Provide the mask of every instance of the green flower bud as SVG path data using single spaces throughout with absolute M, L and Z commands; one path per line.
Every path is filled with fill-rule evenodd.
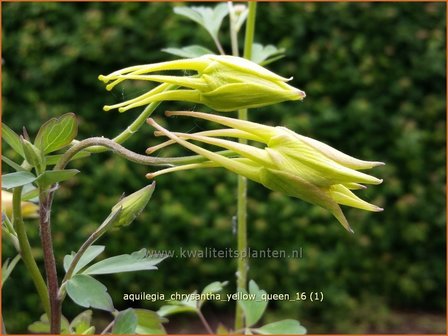
M 33 167 L 35 167 L 38 174 L 42 173 L 45 169 L 45 159 L 42 152 L 35 146 L 32 143 L 25 139 L 21 136 L 20 138 L 23 150 L 24 155 L 27 162 Z
M 150 185 L 145 187 L 122 199 L 112 208 L 112 212 L 116 211 L 121 208 L 123 208 L 119 215 L 118 221 L 113 224 L 117 227 L 121 227 L 130 225 L 135 219 L 143 210 L 145 208 L 151 197 L 155 188 L 155 181 Z
M 206 105 L 215 110 L 224 112 L 247 108 L 259 107 L 291 100 L 303 100 L 306 93 L 287 84 L 288 79 L 281 77 L 259 65 L 243 58 L 232 56 L 205 55 L 197 58 L 130 67 L 112 73 L 106 76 L 100 75 L 99 79 L 107 83 L 112 82 L 105 87 L 110 90 L 116 85 L 125 80 L 144 80 L 163 83 L 154 89 L 138 97 L 122 103 L 104 107 L 105 111 L 117 108 L 122 112 L 157 101 L 184 101 Z M 189 76 L 147 75 L 154 72 L 168 70 L 196 71 L 197 75 Z M 183 89 L 168 90 L 169 85 L 174 85 Z
M 222 167 L 262 184 L 269 189 L 283 193 L 322 207 L 330 211 L 347 230 L 352 231 L 339 205 L 345 205 L 369 211 L 382 211 L 383 209 L 362 200 L 354 194 L 351 190 L 366 188 L 361 184 L 380 184 L 382 180 L 359 171 L 385 164 L 380 162 L 358 160 L 339 151 L 321 142 L 298 134 L 284 127 L 272 127 L 241 120 L 197 112 L 168 112 L 167 115 L 180 115 L 200 118 L 216 122 L 233 128 L 212 131 L 208 131 L 195 134 L 173 133 L 166 130 L 149 119 L 149 123 L 173 141 L 205 157 L 211 161 L 165 169 L 148 175 L 151 178 L 168 172 L 206 167 Z M 226 157 L 204 149 L 186 140 L 194 140 L 221 147 L 234 152 L 238 157 Z M 243 138 L 263 143 L 267 146 L 263 149 L 229 140 L 219 139 L 225 137 Z

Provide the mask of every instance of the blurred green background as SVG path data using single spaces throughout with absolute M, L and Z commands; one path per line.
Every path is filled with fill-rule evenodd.
M 304 135 L 314 137 L 358 158 L 387 162 L 386 166 L 375 169 L 371 174 L 384 179 L 383 184 L 358 193 L 365 199 L 386 208 L 383 213 L 369 213 L 354 209 L 344 210 L 356 234 L 348 234 L 327 211 L 273 192 L 253 183 L 249 183 L 249 246 L 254 249 L 303 249 L 303 259 L 251 259 L 249 276 L 269 293 L 294 293 L 298 291 L 323 291 L 324 302 L 271 302 L 264 322 L 287 318 L 297 318 L 313 333 L 411 332 L 445 332 L 445 105 L 445 3 L 260 3 L 257 11 L 256 42 L 287 48 L 287 57 L 267 67 L 285 77 L 294 76 L 291 84 L 307 92 L 304 103 L 290 102 L 250 111 L 250 119 L 272 125 L 284 125 Z M 113 137 L 126 127 L 139 112 L 134 110 L 124 114 L 102 111 L 102 106 L 135 96 L 145 90 L 140 84 L 125 86 L 108 93 L 96 77 L 130 65 L 170 60 L 174 57 L 161 52 L 162 48 L 200 44 L 215 50 L 205 31 L 186 19 L 173 14 L 172 7 L 180 4 L 156 3 L 3 3 L 2 8 L 2 49 L 3 121 L 19 133 L 24 125 L 32 137 L 44 121 L 72 110 L 79 118 L 79 139 L 91 136 Z M 236 211 L 236 176 L 220 169 L 179 173 L 158 178 L 156 191 L 147 209 L 130 228 L 106 234 L 98 243 L 107 245 L 105 255 L 111 256 L 140 249 L 219 248 L 235 247 L 236 239 L 232 232 L 232 219 Z M 53 215 L 54 242 L 58 264 L 62 265 L 63 256 L 78 247 L 107 214 L 123 192 L 129 193 L 149 183 L 144 177 L 148 169 L 104 153 L 70 164 L 82 171 L 76 178 L 63 185 L 55 200 Z M 230 281 L 228 292 L 234 291 L 236 259 L 170 259 L 161 263 L 158 271 L 123 274 L 99 277 L 108 287 L 119 310 L 130 305 L 122 300 L 124 292 L 190 292 L 214 281 Z M 32 285 L 23 264 L 19 264 L 3 290 L 3 311 L 9 333 L 22 333 L 42 313 Z M 207 128 L 208 124 L 185 118 L 164 118 L 162 111 L 169 109 L 206 109 L 188 104 L 163 103 L 155 114 L 159 122 L 173 130 L 192 131 Z M 234 306 L 208 303 L 204 314 L 213 322 L 222 321 L 230 325 Z M 138 152 L 160 141 L 152 137 L 153 130 L 146 126 L 125 145 Z M 42 265 L 36 222 L 30 221 L 29 231 L 37 260 Z M 82 310 L 67 299 L 62 311 L 69 319 Z M 227 53 L 230 49 L 226 19 L 220 34 Z M 4 239 L 2 260 L 13 256 L 13 248 Z M 167 330 L 189 332 L 178 319 Z M 134 304 L 156 310 L 162 303 L 139 302 Z M 3 146 L 4 154 L 15 157 L 10 148 Z M 197 323 L 193 315 L 188 323 Z

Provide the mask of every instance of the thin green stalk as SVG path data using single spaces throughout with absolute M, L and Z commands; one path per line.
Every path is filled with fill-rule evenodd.
M 81 258 L 90 246 L 102 236 L 110 227 L 119 216 L 122 210 L 121 207 L 119 210 L 114 212 L 108 216 L 104 222 L 97 228 L 81 246 L 78 251 L 75 255 L 61 283 L 59 290 L 58 296 L 62 303 L 64 299 L 65 295 L 65 291 L 66 281 L 70 280 Z
M 16 187 L 13 192 L 13 221 L 19 243 L 21 256 L 26 267 L 31 276 L 41 301 L 41 303 L 48 318 L 50 317 L 50 304 L 47 286 L 32 254 L 31 247 L 27 235 L 21 212 L 21 201 L 22 187 Z
M 228 1 L 229 14 L 230 28 L 231 45 L 232 49 L 232 55 L 235 56 L 239 56 L 238 39 L 237 37 L 238 33 L 235 25 L 236 23 L 235 13 L 232 1 Z
M 248 259 L 243 257 L 247 248 L 247 178 L 238 175 L 238 192 L 237 215 L 237 247 L 239 252 L 237 278 L 237 289 L 246 289 L 247 285 Z M 254 38 L 257 1 L 250 1 L 248 6 L 248 16 L 246 26 L 244 49 L 243 57 L 250 60 L 252 55 L 252 49 Z M 235 323 L 235 331 L 244 328 L 244 315 L 241 307 L 237 304 L 236 308 Z M 248 120 L 248 109 L 238 110 L 238 118 L 242 120 Z M 246 144 L 248 142 L 244 139 L 240 139 L 240 143 Z
M 120 144 L 124 143 L 128 139 L 136 132 L 140 129 L 140 128 L 145 122 L 147 118 L 151 116 L 151 115 L 160 104 L 162 102 L 158 101 L 157 102 L 153 102 L 149 104 L 133 122 L 122 132 L 118 135 L 112 139 L 115 143 Z M 103 146 L 97 145 L 99 146 L 93 146 L 87 149 L 90 153 L 99 153 L 104 152 L 108 150 L 108 148 Z M 164 91 L 167 91 L 176 89 L 179 87 L 176 85 L 172 85 L 167 87 Z M 73 141 L 74 146 L 81 141 Z
M 219 52 L 221 55 L 225 55 L 225 53 L 221 44 L 217 38 L 213 36 L 213 39 Z

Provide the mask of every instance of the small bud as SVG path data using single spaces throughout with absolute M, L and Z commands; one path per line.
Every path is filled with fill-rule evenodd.
M 45 169 L 45 160 L 43 155 L 41 151 L 35 146 L 30 142 L 23 137 L 21 136 L 20 138 L 22 145 L 24 155 L 26 160 L 31 166 L 35 168 L 38 174 L 42 173 Z
M 119 227 L 126 226 L 130 225 L 134 220 L 143 210 L 145 208 L 151 197 L 155 188 L 155 181 L 151 185 L 147 186 L 120 200 L 112 209 L 112 211 L 116 211 L 121 208 L 122 210 L 119 215 L 118 221 L 115 223 L 115 227 Z
M 184 101 L 194 103 L 203 104 L 217 111 L 234 111 L 239 109 L 265 106 L 289 100 L 302 100 L 306 97 L 304 92 L 287 84 L 288 79 L 280 76 L 253 62 L 239 57 L 223 55 L 205 55 L 197 58 L 129 67 L 110 74 L 106 76 L 100 75 L 99 79 L 108 84 L 108 90 L 125 80 L 144 80 L 162 83 L 162 84 L 134 99 L 110 106 L 103 107 L 106 111 L 116 108 L 121 112 L 158 101 Z M 153 75 L 152 73 L 158 71 L 173 71 L 171 70 L 196 71 L 197 75 L 185 76 Z M 170 85 L 177 85 L 179 89 L 168 90 Z

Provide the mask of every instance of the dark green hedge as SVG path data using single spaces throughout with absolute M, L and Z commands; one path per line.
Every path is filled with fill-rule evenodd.
M 384 179 L 383 184 L 361 192 L 362 197 L 385 208 L 385 212 L 373 214 L 351 209 L 345 211 L 356 233 L 352 235 L 343 230 L 327 211 L 267 190 L 251 182 L 249 194 L 249 243 L 252 248 L 303 249 L 303 259 L 268 259 L 251 261 L 250 276 L 270 293 L 293 293 L 297 291 L 324 291 L 324 303 L 273 302 L 266 320 L 282 317 L 298 318 L 313 332 L 340 332 L 387 331 L 390 309 L 441 312 L 445 309 L 445 52 L 445 3 L 261 3 L 258 10 L 256 41 L 286 48 L 288 56 L 268 67 L 284 76 L 294 76 L 292 84 L 306 91 L 307 97 L 303 103 L 292 102 L 250 111 L 250 119 L 273 125 L 284 125 L 302 134 L 316 138 L 361 159 L 386 161 L 387 166 L 375 169 L 374 175 Z M 24 124 L 33 136 L 41 123 L 53 116 L 72 111 L 78 115 L 80 126 L 79 138 L 95 135 L 113 136 L 129 124 L 138 111 L 122 114 L 102 111 L 102 105 L 134 96 L 142 91 L 140 86 L 126 87 L 108 93 L 96 77 L 126 66 L 173 59 L 159 50 L 164 47 L 202 44 L 213 48 L 205 32 L 183 18 L 173 15 L 171 4 L 153 3 L 6 3 L 2 5 L 3 39 L 3 121 L 19 132 Z M 131 227 L 108 235 L 99 242 L 107 245 L 107 256 L 131 252 L 140 248 L 165 249 L 214 247 L 219 248 L 236 247 L 231 222 L 236 210 L 236 177 L 221 170 L 180 173 L 159 178 L 157 188 L 149 207 Z M 64 254 L 76 249 L 105 216 L 122 193 L 134 191 L 147 183 L 144 175 L 148 170 L 105 153 L 72 165 L 83 172 L 59 191 L 54 208 L 54 240 L 59 266 Z M 124 292 L 155 292 L 192 291 L 216 280 L 231 280 L 229 290 L 234 291 L 235 260 L 172 259 L 162 262 L 159 271 L 101 277 L 116 300 L 117 307 L 126 307 L 121 298 Z M 23 265 L 19 265 L 6 285 L 3 295 L 3 310 L 9 332 L 20 332 L 41 313 L 34 290 Z M 173 130 L 197 130 L 207 125 L 191 120 L 162 118 L 162 110 L 174 108 L 204 110 L 201 106 L 164 103 L 156 114 L 159 120 Z M 150 144 L 156 143 L 148 126 L 126 144 L 131 149 L 141 152 Z M 36 224 L 30 221 L 29 230 L 36 256 L 40 257 Z M 70 318 L 79 310 L 67 301 L 63 310 Z M 213 311 L 228 314 L 233 307 L 211 305 Z M 2 259 L 12 256 L 12 249 L 5 243 Z M 161 304 L 143 305 L 155 309 Z M 5 154 L 11 155 L 9 148 L 3 147 Z M 223 31 L 224 44 L 229 41 Z

